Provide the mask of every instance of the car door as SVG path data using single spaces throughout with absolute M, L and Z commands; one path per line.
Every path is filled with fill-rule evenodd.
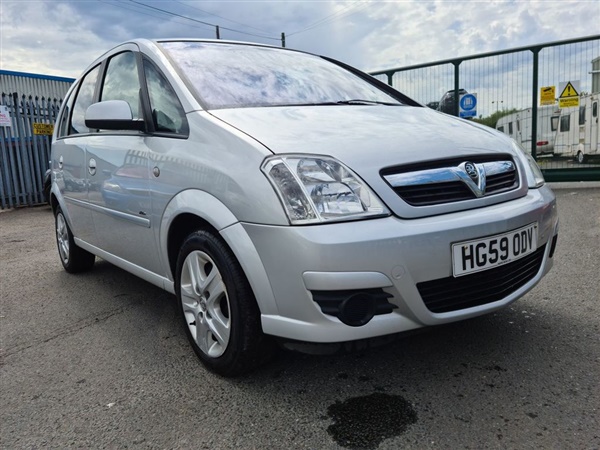
M 100 64 L 84 75 L 78 86 L 73 90 L 73 94 L 66 100 L 67 105 L 62 112 L 57 139 L 53 144 L 52 151 L 54 178 L 65 201 L 66 213 L 74 236 L 88 242 L 92 241 L 95 230 L 92 217 L 88 202 L 88 179 L 86 149 L 87 141 L 93 131 L 85 126 L 84 117 L 86 109 L 94 102 L 97 82 L 100 71 Z
M 86 147 L 86 154 L 89 177 L 89 198 L 95 230 L 94 245 L 109 253 L 154 273 L 161 273 L 161 268 L 154 231 L 155 222 L 151 216 L 151 203 L 149 187 L 149 150 L 146 144 L 147 133 L 138 131 L 116 131 L 101 130 L 88 139 Z M 124 100 L 130 105 L 133 119 L 144 119 L 139 66 L 139 55 L 133 45 L 127 45 L 107 59 L 105 72 L 100 86 L 99 101 L 114 100 Z

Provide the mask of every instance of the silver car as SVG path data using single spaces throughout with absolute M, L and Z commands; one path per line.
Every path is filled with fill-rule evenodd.
M 478 316 L 501 309 L 531 290 L 551 268 L 558 228 L 555 198 L 534 161 L 512 139 L 492 129 L 433 111 L 358 70 L 331 59 L 292 50 L 243 43 L 197 40 L 135 40 L 118 46 L 92 63 L 71 89 L 63 103 L 53 138 L 51 204 L 55 213 L 58 250 L 64 269 L 73 273 L 91 269 L 97 256 L 176 295 L 187 337 L 206 367 L 228 377 L 253 369 L 268 356 L 275 342 L 302 349 L 321 344 L 368 343 L 374 338 Z

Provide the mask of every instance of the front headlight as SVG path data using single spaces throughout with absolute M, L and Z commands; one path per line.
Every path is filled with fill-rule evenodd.
M 519 156 L 525 167 L 528 184 L 528 188 L 538 188 L 542 186 L 545 182 L 543 175 L 539 167 L 533 157 L 524 150 L 522 146 L 515 141 L 513 141 L 513 147 Z
M 285 207 L 289 219 L 292 224 L 305 224 L 358 219 L 369 217 L 390 215 L 388 211 L 367 185 L 355 174 L 348 168 L 338 161 L 330 157 L 321 157 L 298 155 L 282 155 L 268 158 L 263 164 L 261 168 L 275 189 Z

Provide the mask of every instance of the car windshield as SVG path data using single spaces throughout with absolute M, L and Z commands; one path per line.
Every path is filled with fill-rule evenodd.
M 160 42 L 162 47 L 179 67 L 191 83 L 202 101 L 208 109 L 234 108 L 268 106 L 342 104 L 387 104 L 400 105 L 399 101 L 357 76 L 337 65 L 317 56 L 275 48 L 236 44 L 181 41 L 183 42 Z

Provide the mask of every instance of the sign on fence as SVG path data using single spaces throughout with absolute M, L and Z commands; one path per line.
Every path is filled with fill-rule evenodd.
M 33 133 L 36 135 L 52 135 L 54 130 L 54 126 L 53 124 L 41 123 L 33 123 Z
M 540 105 L 554 105 L 556 100 L 556 93 L 555 86 L 549 86 L 545 87 L 540 88 Z
M 459 117 L 464 118 L 473 118 L 477 116 L 477 94 L 473 93 L 468 93 L 460 96 L 459 107 Z
M 561 92 L 559 99 L 559 108 L 572 107 L 579 107 L 579 96 L 580 88 L 579 90 L 580 80 L 574 81 L 561 82 L 559 85 L 559 92 Z
M 7 107 L 3 105 L 0 105 L 0 126 L 3 127 L 11 127 L 12 123 L 10 115 Z

